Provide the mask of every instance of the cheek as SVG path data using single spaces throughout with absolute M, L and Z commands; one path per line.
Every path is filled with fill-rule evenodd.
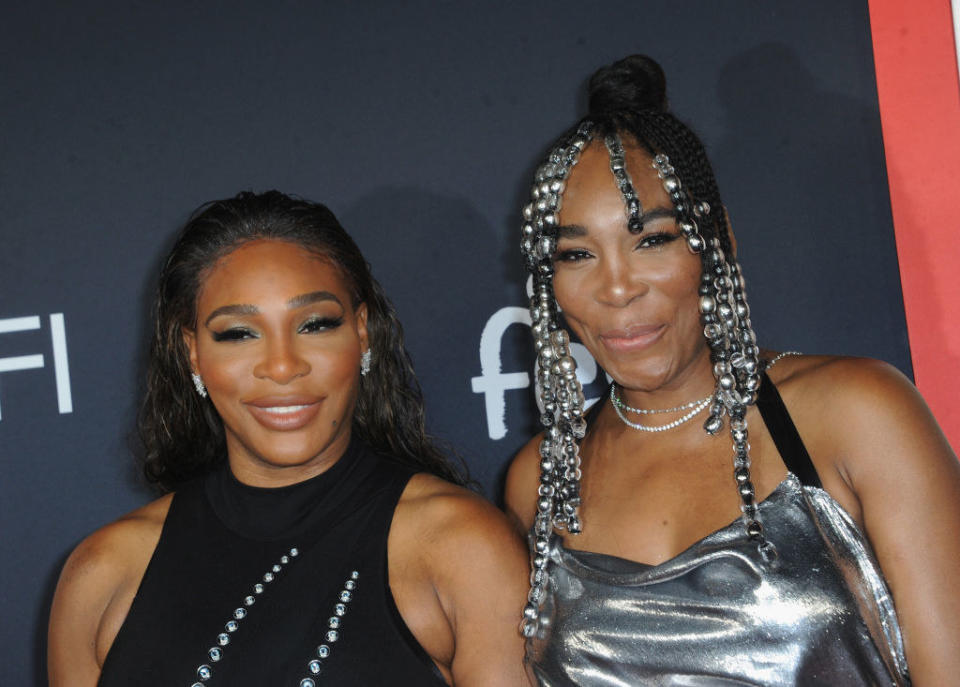
M 570 317 L 579 319 L 586 310 L 589 299 L 588 293 L 589 279 L 584 278 L 585 270 L 565 270 L 556 272 L 553 285 L 555 297 L 559 308 Z
M 238 388 L 240 381 L 249 376 L 253 363 L 249 351 L 224 349 L 212 346 L 205 346 L 201 344 L 198 348 L 198 370 L 209 391 L 214 394 L 230 392 Z
M 702 341 L 699 307 L 698 307 L 701 272 L 699 261 L 688 260 L 680 263 L 669 279 L 665 279 L 660 285 L 663 293 L 674 305 L 675 315 L 679 327 L 681 331 L 690 333 L 690 337 L 697 341 Z
M 354 345 L 352 346 L 340 346 L 335 349 L 325 349 L 314 352 L 308 359 L 311 365 L 312 375 L 319 380 L 322 380 L 332 385 L 346 385 L 358 378 L 360 366 L 359 347 Z

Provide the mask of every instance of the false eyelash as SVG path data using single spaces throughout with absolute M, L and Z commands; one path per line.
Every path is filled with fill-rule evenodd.
M 312 318 L 303 323 L 299 329 L 300 332 L 311 333 L 333 329 L 337 328 L 343 324 L 343 317 L 319 317 Z
M 656 247 L 666 245 L 680 238 L 680 234 L 677 234 L 665 232 L 657 232 L 642 237 L 637 245 L 640 247 Z
M 255 337 L 254 333 L 250 330 L 245 328 L 233 327 L 220 332 L 211 332 L 211 335 L 214 341 L 219 342 L 239 341 Z

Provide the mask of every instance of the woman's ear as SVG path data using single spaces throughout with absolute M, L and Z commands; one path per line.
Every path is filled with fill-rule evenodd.
M 737 252 L 737 242 L 730 222 L 729 215 L 725 206 L 722 207 L 724 223 L 728 235 L 732 250 L 733 256 L 735 259 Z
M 183 341 L 188 350 L 190 366 L 193 373 L 199 374 L 197 359 L 196 332 L 183 326 L 181 330 Z
M 361 346 L 361 352 L 369 350 L 370 345 L 367 325 L 368 311 L 366 303 L 360 303 L 355 310 L 356 324 L 357 330 Z

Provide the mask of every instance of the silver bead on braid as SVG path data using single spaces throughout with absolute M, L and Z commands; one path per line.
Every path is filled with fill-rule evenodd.
M 642 208 L 633 186 L 632 181 L 626 167 L 625 152 L 619 135 L 613 133 L 604 137 L 604 142 L 610 156 L 610 166 L 627 208 L 627 222 L 629 231 L 633 233 L 640 233 L 643 227 L 641 219 Z
M 593 137 L 594 126 L 587 120 L 553 150 L 537 171 L 530 202 L 523 211 L 522 249 L 526 266 L 533 276 L 533 293 L 530 303 L 533 337 L 539 360 L 534 389 L 543 410 L 541 421 L 545 429 L 540 448 L 540 476 L 536 515 L 534 521 L 531 584 L 521 626 L 524 635 L 530 637 L 538 633 L 541 605 L 546 595 L 550 552 L 555 529 L 577 534 L 582 529 L 578 514 L 580 499 L 580 469 L 579 442 L 587 431 L 583 415 L 584 396 L 576 375 L 576 364 L 569 350 L 569 335 L 559 328 L 557 306 L 553 290 L 553 256 L 557 247 L 557 223 L 567 176 Z M 755 542 L 764 561 L 774 563 L 777 551 L 764 537 L 751 480 L 746 410 L 755 401 L 760 379 L 759 353 L 750 322 L 742 278 L 736 260 L 725 256 L 716 237 L 707 242 L 700 233 L 697 220 L 707 217 L 712 209 L 707 202 L 696 202 L 684 188 L 665 154 L 655 155 L 653 164 L 676 211 L 678 225 L 691 252 L 700 255 L 703 268 L 699 303 L 704 334 L 709 344 L 717 386 L 709 401 L 710 414 L 703 428 L 711 435 L 723 429 L 723 416 L 729 416 L 734 455 L 734 470 L 747 535 Z M 626 204 L 628 226 L 632 232 L 642 231 L 641 208 L 627 171 L 622 143 L 616 135 L 603 139 L 611 158 L 611 169 Z
M 707 217 L 712 209 L 704 202 L 697 203 L 683 188 L 667 156 L 659 153 L 654 157 L 653 164 L 677 211 L 678 223 L 691 251 L 701 255 L 702 269 L 699 304 L 704 334 L 710 347 L 714 374 L 717 384 L 710 415 L 704 424 L 705 431 L 712 435 L 722 430 L 724 414 L 728 416 L 734 455 L 734 475 L 740 497 L 744 524 L 749 538 L 756 543 L 763 560 L 771 564 L 778 556 L 774 545 L 766 540 L 755 497 L 755 489 L 751 479 L 746 410 L 755 402 L 760 383 L 759 351 L 751 324 L 742 275 L 735 258 L 725 256 L 716 237 L 706 243 L 699 231 L 697 218 Z
M 556 250 L 558 213 L 562 204 L 561 197 L 569 173 L 592 138 L 593 124 L 584 121 L 575 132 L 550 152 L 547 159 L 537 170 L 529 204 L 523 210 L 522 250 L 527 268 L 533 274 L 533 294 L 529 303 L 538 367 L 534 389 L 543 411 L 541 421 L 545 431 L 539 449 L 541 470 L 534 530 L 534 545 L 528 602 L 525 606 L 521 628 L 525 636 L 533 636 L 538 629 L 540 608 L 546 594 L 548 554 L 554 529 L 565 529 L 574 534 L 582 531 L 578 516 L 580 471 L 579 440 L 585 435 L 584 400 L 581 386 L 576 377 L 576 362 L 570 353 L 568 333 L 559 328 L 557 307 L 553 289 L 553 256 Z

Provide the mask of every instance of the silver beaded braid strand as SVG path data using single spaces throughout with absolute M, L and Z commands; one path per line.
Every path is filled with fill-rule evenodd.
M 553 290 L 553 255 L 556 251 L 558 215 L 567 176 L 593 138 L 594 124 L 586 121 L 554 148 L 537 171 L 531 194 L 533 200 L 523 209 L 522 250 L 526 265 L 533 277 L 533 294 L 529 303 L 538 365 L 535 391 L 543 408 L 541 420 L 545 430 L 540 446 L 540 473 L 529 593 L 521 625 L 524 636 L 534 636 L 539 630 L 541 605 L 545 597 L 552 535 L 555 529 L 579 534 L 580 474 L 579 441 L 587 431 L 583 415 L 584 394 L 576 376 L 576 364 L 569 351 L 569 335 L 559 327 L 557 306 Z M 713 436 L 723 429 L 723 415 L 729 416 L 734 456 L 734 469 L 746 531 L 766 563 L 773 564 L 778 556 L 775 547 L 765 539 L 751 480 L 746 410 L 755 400 L 760 381 L 759 351 L 751 325 L 742 276 L 735 258 L 725 256 L 716 237 L 707 242 L 699 231 L 697 219 L 707 217 L 712 209 L 707 202 L 696 202 L 682 186 L 666 154 L 657 154 L 652 162 L 677 212 L 678 225 L 692 253 L 701 254 L 702 268 L 699 306 L 705 336 L 709 344 L 717 384 L 704 430 Z M 641 208 L 627 171 L 621 139 L 615 134 L 603 138 L 611 158 L 611 170 L 625 201 L 629 230 L 642 232 Z
M 777 560 L 777 552 L 773 544 L 765 539 L 750 473 L 749 443 L 746 416 L 747 407 L 755 403 L 760 383 L 759 351 L 749 317 L 750 311 L 746 299 L 742 274 L 734 256 L 725 256 L 715 236 L 707 244 L 699 231 L 697 219 L 707 217 L 712 210 L 706 202 L 696 202 L 684 189 L 667 156 L 661 153 L 654 156 L 653 165 L 677 212 L 678 224 L 692 252 L 701 254 L 702 268 L 699 304 L 704 335 L 709 344 L 717 386 L 709 416 L 704 425 L 705 431 L 713 436 L 722 430 L 724 414 L 728 416 L 734 455 L 734 475 L 740 496 L 743 520 L 748 537 L 755 543 L 764 562 L 772 564 Z
M 523 208 L 522 250 L 527 268 L 533 276 L 533 294 L 530 301 L 533 337 L 538 357 L 538 369 L 534 389 L 543 410 L 541 421 L 545 431 L 539 447 L 540 473 L 529 593 L 521 625 L 522 633 L 529 638 L 537 633 L 541 605 L 546 595 L 548 557 L 553 529 L 566 529 L 572 533 L 580 533 L 581 525 L 578 517 L 580 469 L 579 440 L 585 435 L 584 396 L 576 375 L 576 363 L 569 350 L 569 334 L 559 327 L 557 307 L 553 289 L 553 256 L 556 250 L 558 215 L 566 179 L 584 149 L 592 139 L 593 124 L 584 121 L 575 131 L 550 152 L 546 160 L 537 170 L 529 204 Z

